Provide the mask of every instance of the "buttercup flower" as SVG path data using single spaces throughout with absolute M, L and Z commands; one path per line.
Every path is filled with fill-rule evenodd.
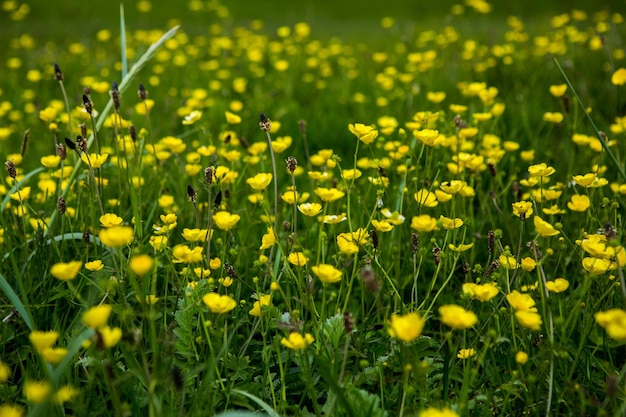
M 314 338 L 311 334 L 307 333 L 303 336 L 297 332 L 293 332 L 289 334 L 288 338 L 281 338 L 281 344 L 286 347 L 293 350 L 303 350 L 314 342 Z
M 262 307 L 271 305 L 271 294 L 267 295 L 260 295 L 258 301 L 254 301 L 253 307 L 249 312 L 249 314 L 256 317 L 260 317 L 262 314 Z
M 134 232 L 132 227 L 126 226 L 116 226 L 104 229 L 100 231 L 98 236 L 102 243 L 109 247 L 118 248 L 128 245 L 134 240 Z
M 288 255 L 288 261 L 292 264 L 296 266 L 304 266 L 308 262 L 308 258 L 301 252 L 293 252 Z
M 29 339 L 34 348 L 39 352 L 51 347 L 55 344 L 60 334 L 56 331 L 34 331 L 29 334 Z
M 62 262 L 54 264 L 50 269 L 50 273 L 56 278 L 62 281 L 66 281 L 73 280 L 77 276 L 80 271 L 82 267 L 82 261 L 71 261 L 67 263 Z
M 418 417 L 459 417 L 459 414 L 446 407 L 441 409 L 430 407 L 419 413 Z
M 314 190 L 314 192 L 322 201 L 327 202 L 332 202 L 341 198 L 345 195 L 345 193 L 335 188 L 327 188 L 319 187 Z
M 378 131 L 372 126 L 368 126 L 360 123 L 354 124 L 349 124 L 349 130 L 361 141 L 366 144 L 371 144 L 378 135 Z
M 412 312 L 402 315 L 392 314 L 388 324 L 388 334 L 392 337 L 404 342 L 411 342 L 421 335 L 421 333 L 425 325 L 426 319 L 422 317 L 416 312 Z
M 532 330 L 536 331 L 540 330 L 542 322 L 541 317 L 536 311 L 520 310 L 515 312 L 515 316 L 519 324 L 524 327 Z
M 569 283 L 566 279 L 562 278 L 557 278 L 553 281 L 547 281 L 546 283 L 546 287 L 549 291 L 553 292 L 558 293 L 564 292 L 569 287 Z
M 322 211 L 322 207 L 321 204 L 317 203 L 305 203 L 298 205 L 298 210 L 303 214 L 310 217 L 318 214 Z
M 236 214 L 232 214 L 228 212 L 224 211 L 219 211 L 212 216 L 216 226 L 222 230 L 228 231 L 232 229 L 240 220 L 240 216 Z
M 546 237 L 555 236 L 559 234 L 560 232 L 554 228 L 551 224 L 545 221 L 538 216 L 533 217 L 533 221 L 536 230 L 541 236 Z
M 478 319 L 475 313 L 466 310 L 462 307 L 457 305 L 444 305 L 439 308 L 440 320 L 445 324 L 454 329 L 464 329 L 473 327 L 477 323 Z
M 189 246 L 182 244 L 175 246 L 172 250 L 172 254 L 174 258 L 173 263 L 197 263 L 203 261 L 203 250 L 202 246 L 197 246 L 192 249 Z
M 619 341 L 626 341 L 626 311 L 615 308 L 604 311 L 597 312 L 594 316 L 596 323 L 605 329 L 608 336 L 613 339 Z
M 154 259 L 148 255 L 144 254 L 132 256 L 129 262 L 129 266 L 130 270 L 134 273 L 139 276 L 143 276 L 152 270 L 154 263 Z
M 512 292 L 506 295 L 506 299 L 511 307 L 516 310 L 527 311 L 536 311 L 535 302 L 530 295 L 526 294 L 519 293 L 517 290 L 513 290 Z
M 468 359 L 476 355 L 476 353 L 475 349 L 471 348 L 463 348 L 465 349 L 460 349 L 457 355 L 457 358 L 462 359 Z
M 208 307 L 211 312 L 220 314 L 228 312 L 232 310 L 236 307 L 237 303 L 233 298 L 227 295 L 221 295 L 217 293 L 212 292 L 203 296 L 202 300 L 204 304 Z
M 102 304 L 97 306 L 92 307 L 83 314 L 82 320 L 84 324 L 88 327 L 96 329 L 100 328 L 106 325 L 112 310 L 112 305 Z
M 590 207 L 591 203 L 590 198 L 586 195 L 582 195 L 576 194 L 571 196 L 571 201 L 567 203 L 567 206 L 570 210 L 578 212 L 584 212 Z
M 273 177 L 271 173 L 260 173 L 246 180 L 247 184 L 251 186 L 253 189 L 261 191 L 267 188 L 271 182 Z
M 527 353 L 522 351 L 518 351 L 515 356 L 515 359 L 518 364 L 522 365 L 528 362 L 528 355 Z
M 184 125 L 191 125 L 198 121 L 202 116 L 202 112 L 197 110 L 194 110 L 186 116 L 185 117 L 182 123 Z
M 322 264 L 311 267 L 312 272 L 324 283 L 328 284 L 333 283 L 339 282 L 342 276 L 342 272 L 331 265 L 327 264 Z

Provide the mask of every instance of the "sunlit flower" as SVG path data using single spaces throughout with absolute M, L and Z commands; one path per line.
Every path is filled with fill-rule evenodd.
M 562 122 L 564 118 L 563 114 L 559 112 L 547 112 L 543 114 L 543 120 L 547 122 L 557 124 Z
M 46 381 L 26 381 L 23 387 L 23 391 L 24 395 L 28 401 L 35 403 L 42 403 L 48 400 L 52 392 L 52 387 L 50 383 Z
M 319 187 L 314 190 L 314 192 L 322 201 L 327 202 L 332 202 L 341 198 L 345 195 L 345 193 L 335 188 L 327 188 Z
M 305 266 L 309 259 L 301 252 L 293 252 L 288 255 L 288 260 L 292 265 L 299 266 Z
M 216 226 L 222 230 L 226 230 L 227 231 L 232 229 L 240 220 L 240 216 L 236 214 L 232 214 L 228 212 L 224 211 L 219 211 L 213 215 L 213 220 Z
M 378 131 L 372 126 L 365 125 L 360 123 L 350 124 L 348 125 L 350 132 L 354 134 L 359 140 L 366 144 L 370 144 L 375 140 L 378 135 Z
M 103 304 L 96 306 L 92 307 L 83 314 L 82 320 L 84 324 L 88 327 L 97 329 L 102 327 L 106 325 L 112 310 L 112 306 L 107 304 Z
M 545 221 L 538 216 L 533 217 L 533 221 L 536 230 L 541 236 L 546 237 L 555 236 L 559 234 L 560 232 L 554 228 L 551 224 Z
M 466 310 L 462 307 L 457 305 L 443 305 L 438 309 L 440 316 L 440 320 L 445 324 L 454 329 L 464 329 L 473 327 L 477 323 L 478 319 L 475 313 Z
M 515 356 L 515 360 L 518 364 L 522 365 L 528 362 L 528 355 L 527 353 L 522 351 L 518 351 Z
M 523 270 L 529 272 L 535 269 L 536 265 L 536 261 L 533 259 L 529 257 L 524 257 L 521 262 L 521 266 Z
M 71 261 L 67 263 L 62 262 L 54 264 L 50 269 L 50 273 L 56 278 L 62 281 L 67 281 L 75 279 L 79 272 L 82 267 L 82 261 Z
M 253 302 L 253 308 L 248 312 L 252 316 L 259 317 L 262 315 L 264 306 L 270 306 L 271 304 L 271 294 L 269 295 L 260 295 L 258 299 L 258 301 Z
M 228 111 L 226 111 L 225 114 L 226 120 L 228 124 L 237 124 L 241 123 L 241 117 L 235 114 Z
M 327 264 L 322 264 L 311 267 L 311 270 L 322 282 L 327 284 L 339 282 L 342 276 L 342 272 L 331 265 Z
M 548 167 L 546 163 L 541 163 L 539 164 L 533 165 L 528 168 L 528 171 L 532 178 L 533 177 L 544 177 L 552 175 L 555 171 L 554 167 L 549 166 Z
M 421 335 L 421 333 L 425 325 L 426 319 L 422 317 L 416 312 L 412 312 L 402 315 L 392 314 L 388 323 L 388 334 L 392 337 L 404 342 L 411 342 Z
M 499 292 L 497 285 L 494 283 L 479 284 L 469 283 L 464 283 L 462 287 L 464 293 L 469 295 L 469 296 L 482 302 L 489 301 L 495 297 Z
M 596 322 L 599 325 L 604 328 L 610 338 L 619 341 L 626 341 L 626 311 L 616 308 L 604 311 L 600 311 L 594 314 L 594 318 Z
M 188 245 L 180 244 L 175 246 L 172 250 L 172 255 L 174 258 L 173 263 L 197 263 L 203 260 L 203 246 L 197 246 L 192 249 Z
M 204 304 L 208 307 L 211 312 L 220 314 L 228 312 L 232 310 L 236 307 L 237 303 L 233 298 L 227 295 L 221 295 L 217 293 L 211 292 L 203 296 L 202 300 Z
M 434 407 L 430 407 L 418 413 L 418 417 L 459 417 L 459 414 L 446 407 L 439 409 Z
M 56 342 L 59 337 L 59 333 L 56 331 L 39 331 L 35 330 L 37 331 L 32 331 L 29 335 L 29 339 L 34 348 L 39 352 L 41 352 L 46 349 L 52 347 Z
M 434 193 L 431 192 L 426 189 L 421 189 L 416 193 L 414 195 L 414 199 L 420 204 L 426 207 L 434 207 L 438 205 L 438 202 Z
M 471 348 L 463 348 L 465 349 L 460 349 L 457 355 L 457 358 L 462 359 L 468 359 L 475 356 L 477 354 L 476 353 L 475 349 Z
M 66 348 L 57 348 L 51 347 L 45 349 L 40 352 L 46 362 L 53 364 L 57 364 L 61 362 L 68 352 Z
M 436 229 L 437 225 L 437 219 L 425 214 L 417 216 L 413 216 L 411 224 L 411 228 L 412 228 L 419 232 L 430 232 Z
M 546 283 L 546 287 L 549 291 L 553 292 L 558 293 L 564 292 L 569 286 L 569 281 L 563 278 L 557 278 L 553 281 L 547 281 Z
M 144 254 L 132 256 L 129 262 L 129 268 L 134 274 L 139 276 L 143 276 L 152 270 L 152 268 L 154 265 L 154 259 L 148 255 Z
M 130 244 L 134 239 L 134 232 L 132 227 L 126 226 L 113 226 L 100 231 L 98 236 L 102 243 L 107 246 L 111 247 L 116 248 L 122 247 Z
M 261 191 L 267 188 L 271 182 L 273 177 L 271 173 L 260 173 L 246 180 L 247 184 L 251 186 L 253 189 Z
M 86 153 L 81 153 L 81 159 L 84 163 L 89 165 L 95 169 L 101 168 L 103 164 L 108 158 L 109 154 L 99 154 L 91 153 L 87 155 Z
M 515 311 L 515 316 L 519 324 L 523 327 L 536 331 L 540 330 L 542 322 L 541 316 L 535 311 L 521 310 Z
M 505 255 L 504 254 L 499 256 L 498 260 L 500 265 L 501 266 L 507 269 L 517 269 L 519 265 L 514 257 Z
M 578 212 L 583 212 L 587 210 L 590 206 L 591 202 L 587 195 L 573 194 L 570 200 L 567 204 L 567 206 L 570 210 Z
M 328 224 L 337 224 L 346 220 L 347 220 L 345 213 L 343 213 L 339 215 L 325 215 L 323 218 L 323 223 Z
M 514 309 L 518 311 L 536 311 L 535 302 L 530 295 L 520 293 L 516 290 L 514 290 L 505 296 L 510 306 Z
M 317 203 L 305 203 L 298 205 L 298 210 L 303 214 L 310 217 L 318 214 L 322 211 L 322 207 L 321 204 Z
M 307 333 L 304 336 L 298 332 L 293 332 L 289 334 L 288 338 L 281 338 L 281 344 L 286 347 L 293 350 L 303 350 L 314 342 L 314 338 L 311 334 Z
M 202 116 L 202 112 L 197 110 L 194 110 L 186 116 L 183 120 L 182 124 L 185 125 L 191 125 L 198 121 Z
M 617 85 L 622 85 L 626 84 L 626 68 L 620 67 L 622 68 L 619 68 L 612 74 L 611 79 L 612 84 Z
M 259 249 L 261 250 L 270 248 L 275 244 L 276 240 L 276 235 L 273 230 L 272 228 L 268 227 L 267 229 L 267 233 L 263 235 L 262 240 L 262 244 Z
M 567 84 L 560 84 L 558 85 L 551 85 L 549 88 L 550 93 L 555 97 L 560 98 L 558 97 L 562 97 L 565 93 L 567 89 Z
M 513 203 L 512 202 L 513 213 L 518 217 L 525 219 L 531 216 L 533 212 L 532 205 L 532 203 L 527 201 L 521 201 Z
M 104 326 L 98 330 L 102 343 L 102 347 L 106 349 L 112 348 L 118 344 L 122 337 L 122 330 L 118 327 L 114 327 L 112 328 L 108 326 Z

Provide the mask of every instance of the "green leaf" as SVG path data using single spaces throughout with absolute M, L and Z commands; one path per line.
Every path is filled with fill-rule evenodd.
M 18 312 L 20 316 L 24 321 L 31 331 L 35 330 L 35 326 L 29 313 L 26 309 L 24 305 L 19 298 L 2 274 L 0 274 L 0 288 L 5 294 L 13 306 Z
M 243 391 L 241 391 L 237 389 L 233 389 L 231 392 L 239 394 L 244 396 L 248 398 L 254 402 L 258 405 L 265 411 L 266 411 L 267 415 L 271 417 L 280 417 L 280 415 L 274 411 L 272 407 L 259 398 L 253 395 Z

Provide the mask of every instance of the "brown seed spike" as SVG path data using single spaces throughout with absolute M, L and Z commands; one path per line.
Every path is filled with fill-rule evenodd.
M 59 65 L 56 62 L 54 65 L 54 71 L 55 79 L 58 81 L 63 81 L 64 77 Z
M 206 167 L 204 171 L 205 181 L 209 187 L 210 186 L 212 185 L 214 172 L 213 167 L 209 166 L 210 167 Z
M 21 146 L 21 156 L 23 157 L 25 153 L 27 144 L 29 139 L 30 133 L 30 129 L 28 129 L 24 132 L 23 139 Z
M 115 110 L 119 110 L 120 104 L 120 93 L 119 91 L 117 82 L 113 82 L 112 85 L 110 92 L 110 95 L 112 99 L 115 109 Z
M 195 204 L 196 203 L 197 195 L 192 185 L 187 185 L 187 194 L 190 201 Z
M 292 156 L 289 156 L 286 160 L 287 167 L 289 171 L 293 174 L 297 167 L 298 163 L 296 159 Z
M 62 144 L 57 144 L 56 147 L 56 152 L 58 156 L 59 156 L 61 160 L 65 160 L 67 156 L 67 154 L 66 147 Z
M 76 150 L 76 144 L 70 139 L 66 137 L 65 140 L 65 142 L 70 149 L 72 150 Z
M 271 129 L 271 122 L 266 116 L 264 113 L 261 113 L 260 116 L 260 127 L 262 131 L 269 132 Z
M 11 161 L 6 161 L 5 164 L 7 170 L 10 177 L 14 179 L 16 178 L 16 169 L 14 163 Z
M 81 135 L 77 135 L 76 144 L 79 150 L 85 153 L 87 152 L 87 142 Z
M 147 91 L 142 83 L 140 83 L 138 89 L 138 94 L 139 98 L 143 101 L 145 101 L 148 95 L 148 91 Z
M 90 115 L 92 115 L 93 109 L 93 104 L 89 98 L 86 94 L 83 94 L 82 101 L 83 99 L 83 106 L 86 112 Z
M 344 329 L 346 333 L 347 334 L 352 333 L 355 327 L 355 321 L 353 315 L 349 311 L 345 311 L 343 315 Z
M 411 247 L 413 255 L 416 255 L 419 249 L 419 235 L 416 233 L 412 233 L 411 238 Z
M 66 201 L 64 197 L 59 197 L 57 206 L 59 214 L 63 215 L 66 211 L 67 206 L 66 205 Z

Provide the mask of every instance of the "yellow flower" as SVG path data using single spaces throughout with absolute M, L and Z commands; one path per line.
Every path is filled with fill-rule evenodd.
M 94 271 L 93 272 L 101 270 L 104 266 L 101 260 L 93 260 L 95 261 L 88 262 L 85 264 L 85 268 L 90 271 Z
M 434 193 L 431 192 L 426 189 L 421 189 L 416 193 L 414 194 L 414 198 L 417 202 L 417 203 L 426 207 L 434 207 L 438 205 L 438 202 Z
M 79 272 L 82 267 L 82 261 L 71 261 L 67 263 L 60 262 L 55 264 L 51 267 L 50 272 L 54 277 L 62 281 L 67 281 L 75 279 Z
M 522 259 L 521 266 L 523 270 L 529 272 L 535 269 L 536 265 L 536 263 L 533 259 L 529 257 L 524 257 L 526 258 Z
M 263 312 L 262 307 L 271 305 L 271 294 L 269 295 L 260 295 L 258 301 L 254 301 L 253 307 L 249 312 L 249 314 L 256 317 L 260 317 L 261 316 Z
M 88 327 L 96 329 L 100 328 L 106 325 L 112 310 L 112 306 L 107 304 L 103 304 L 96 306 L 92 307 L 83 314 L 82 320 L 84 324 Z
M 333 283 L 339 282 L 342 276 L 342 272 L 331 265 L 327 264 L 322 264 L 311 267 L 312 272 L 324 283 L 328 284 Z
M 23 389 L 24 395 L 28 401 L 35 403 L 42 403 L 48 400 L 48 399 L 51 394 L 52 388 L 49 382 L 43 381 L 25 381 Z
M 59 156 L 57 155 L 49 155 L 41 158 L 40 161 L 43 166 L 47 168 L 55 168 L 59 165 L 61 160 Z
M 626 84 L 626 68 L 622 68 L 624 67 L 618 69 L 613 73 L 611 77 L 611 81 L 613 85 L 622 85 Z
M 31 191 L 31 187 L 24 187 L 14 193 L 10 194 L 10 198 L 15 201 L 23 201 L 27 200 L 30 196 Z
M 456 229 L 462 226 L 463 224 L 463 220 L 459 218 L 455 218 L 453 219 L 445 217 L 442 214 L 439 219 L 439 221 L 444 229 L 451 230 Z
M 419 232 L 430 232 L 436 229 L 437 225 L 437 220 L 434 218 L 426 214 L 417 216 L 413 216 L 411 224 L 411 228 L 412 228 Z
M 546 177 L 552 175 L 555 171 L 556 170 L 552 167 L 548 166 L 544 163 L 540 163 L 540 164 L 533 165 L 528 168 L 528 172 L 530 173 L 531 177 Z
M 0 405 L 0 417 L 22 417 L 24 416 L 24 412 L 21 406 L 8 404 L 2 404 L 4 405 Z
M 595 321 L 602 327 L 604 328 L 610 338 L 619 341 L 626 341 L 626 311 L 615 308 L 604 311 L 601 311 L 594 314 Z
M 29 339 L 34 348 L 39 352 L 51 347 L 55 344 L 60 334 L 56 331 L 32 331 L 29 335 Z
M 228 111 L 226 111 L 225 114 L 226 120 L 228 124 L 237 124 L 241 123 L 241 117 L 235 114 Z
M 220 314 L 228 312 L 232 310 L 236 307 L 237 303 L 233 298 L 227 295 L 221 295 L 217 293 L 212 292 L 203 296 L 202 300 L 204 304 L 208 307 L 211 312 Z
M 191 125 L 198 121 L 202 116 L 202 112 L 197 110 L 194 110 L 186 116 L 182 122 L 183 125 Z
M 308 258 L 301 252 L 293 252 L 288 255 L 288 261 L 292 264 L 296 266 L 304 266 L 308 262 Z
M 565 93 L 567 89 L 567 84 L 560 84 L 558 85 L 551 85 L 549 88 L 550 93 L 555 97 L 562 97 Z
M 4 384 L 10 378 L 11 374 L 11 369 L 8 365 L 1 361 L 0 362 L 0 384 Z M 0 417 L 3 415 L 0 412 Z
M 557 124 L 562 122 L 564 118 L 563 114 L 559 112 L 545 112 L 543 116 L 543 120 L 547 122 Z
M 441 317 L 440 320 L 445 324 L 454 329 L 464 329 L 473 327 L 478 321 L 476 314 L 471 311 L 466 310 L 460 306 L 456 305 L 443 305 L 438 310 Z
M 520 311 L 536 311 L 535 302 L 530 295 L 520 293 L 516 290 L 515 290 L 505 296 L 510 306 L 514 309 Z
M 106 349 L 111 348 L 118 344 L 122 336 L 122 332 L 120 328 L 116 327 L 112 328 L 108 326 L 106 326 L 99 329 L 98 331 L 101 337 L 102 343 L 102 347 Z
M 88 155 L 85 153 L 81 153 L 81 160 L 86 164 L 91 165 L 92 168 L 96 169 L 101 168 L 101 167 L 108 158 L 108 154 L 98 154 L 92 153 Z
M 421 335 L 421 333 L 425 325 L 426 319 L 422 317 L 416 312 L 412 312 L 402 315 L 392 314 L 388 324 L 388 334 L 392 337 L 404 342 L 411 342 Z
M 346 169 L 341 172 L 342 179 L 343 177 L 345 180 L 349 180 L 356 179 L 360 177 L 361 177 L 362 173 L 359 169 Z
M 224 211 L 219 211 L 213 215 L 213 220 L 216 226 L 222 230 L 226 230 L 227 231 L 233 228 L 240 220 L 240 216 L 236 214 L 232 214 L 228 212 Z
M 541 316 L 537 312 L 533 311 L 519 310 L 515 312 L 515 316 L 519 324 L 524 327 L 532 330 L 536 331 L 540 330 L 542 322 Z
M 437 104 L 442 102 L 446 97 L 446 93 L 444 92 L 429 92 L 431 91 L 427 92 L 427 100 L 433 103 Z
M 418 417 L 460 417 L 457 413 L 446 407 L 442 409 L 438 409 L 433 407 L 429 407 L 418 414 Z
M 203 250 L 202 246 L 197 246 L 192 249 L 187 246 L 188 245 L 180 244 L 175 246 L 172 250 L 172 254 L 174 258 L 173 263 L 197 263 L 203 261 Z
M 413 135 L 421 142 L 426 145 L 431 146 L 435 145 L 436 141 L 439 137 L 439 131 L 430 129 L 424 129 L 418 130 L 413 131 Z
M 595 173 L 587 173 L 589 174 L 579 175 L 575 175 L 572 177 L 574 182 L 578 185 L 584 187 L 589 187 L 593 185 L 596 181 L 597 179 L 597 174 Z
M 518 364 L 522 365 L 528 362 L 528 355 L 527 353 L 522 351 L 518 351 L 515 356 L 515 360 Z
M 78 394 L 78 390 L 68 385 L 65 385 L 60 387 L 54 395 L 54 403 L 61 404 L 71 400 L 75 396 Z
M 462 288 L 464 293 L 469 294 L 473 298 L 478 300 L 482 302 L 489 301 L 495 297 L 499 292 L 497 285 L 495 283 L 477 284 L 469 283 L 465 283 Z
M 289 147 L 292 143 L 293 139 L 289 136 L 285 136 L 283 137 L 279 137 L 275 140 L 271 142 L 272 149 L 273 149 L 275 153 L 281 153 Z M 277 122 L 273 121 L 272 124 L 272 129 L 269 133 L 273 133 L 274 127 L 280 125 L 277 125 Z
M 345 213 L 341 213 L 340 215 L 325 215 L 323 218 L 323 223 L 328 224 L 337 224 L 346 220 L 347 220 Z
M 314 190 L 314 192 L 322 201 L 327 202 L 332 202 L 341 198 L 345 195 L 345 193 L 335 188 L 327 188 L 319 187 Z
M 45 349 L 40 352 L 43 357 L 48 363 L 57 364 L 61 362 L 67 353 L 67 349 L 63 348 L 56 348 L 50 347 Z
M 582 265 L 585 270 L 592 274 L 597 275 L 607 272 L 611 268 L 612 264 L 609 259 L 603 259 L 592 257 L 585 257 L 582 261 Z
M 522 218 L 522 220 L 523 220 L 531 216 L 533 212 L 532 205 L 532 203 L 527 201 L 521 201 L 513 203 L 512 202 L 513 213 L 518 217 Z
M 353 241 L 352 235 L 349 233 L 342 233 L 337 236 L 336 240 L 339 247 L 340 252 L 349 255 L 353 254 L 358 253 L 359 249 L 358 245 L 355 243 Z
M 467 349 L 463 348 L 465 349 L 460 349 L 457 355 L 457 358 L 462 359 L 468 359 L 476 355 L 476 353 L 475 349 L 471 348 Z
M 534 216 L 533 221 L 537 232 L 544 237 L 557 236 L 560 232 L 554 228 L 551 224 L 545 221 L 538 216 Z
M 368 126 L 361 123 L 354 124 L 349 124 L 349 128 L 350 132 L 354 134 L 359 140 L 366 144 L 370 144 L 375 140 L 378 135 L 378 131 L 372 126 Z
M 276 240 L 276 236 L 272 228 L 268 227 L 267 229 L 267 233 L 263 235 L 262 240 L 262 244 L 259 249 L 261 250 L 270 248 L 275 244 Z
M 131 257 L 129 263 L 129 267 L 132 272 L 140 277 L 145 275 L 152 270 L 154 263 L 154 259 L 146 254 L 142 254 Z
M 149 242 L 150 246 L 152 246 L 155 251 L 159 251 L 163 249 L 167 246 L 168 241 L 168 237 L 163 235 L 164 236 L 151 236 Z
M 547 281 L 546 283 L 546 287 L 549 291 L 553 292 L 558 293 L 564 292 L 569 287 L 569 283 L 566 279 L 562 278 L 557 278 L 553 281 Z
M 298 210 L 303 214 L 310 217 L 314 216 L 318 214 L 322 211 L 322 207 L 321 204 L 317 203 L 304 203 L 299 205 L 298 206 Z
M 376 220 L 372 220 L 372 224 L 378 232 L 388 232 L 392 230 L 393 229 L 393 225 L 392 225 L 388 222 L 384 220 L 380 221 Z
M 102 229 L 99 233 L 99 237 L 103 244 L 107 246 L 115 248 L 119 248 L 128 245 L 133 242 L 134 236 L 134 232 L 132 227 L 126 226 L 115 226 L 110 228 Z
M 148 305 L 153 305 L 157 303 L 160 299 L 160 298 L 152 294 L 150 294 L 145 296 L 145 303 Z
M 498 259 L 500 265 L 505 268 L 508 269 L 517 269 L 519 265 L 517 263 L 515 258 L 511 256 L 501 255 L 500 255 Z
M 314 338 L 311 334 L 307 333 L 303 336 L 299 332 L 294 332 L 289 334 L 288 338 L 281 338 L 281 344 L 292 350 L 303 350 L 314 342 Z
M 247 184 L 251 186 L 253 189 L 261 191 L 267 188 L 271 182 L 273 177 L 271 173 L 260 173 L 246 180 Z
M 583 212 L 587 210 L 590 206 L 590 198 L 586 195 L 582 195 L 576 194 L 571 196 L 571 201 L 567 203 L 567 206 L 570 210 L 578 212 Z
M 455 194 L 461 191 L 461 190 L 464 186 L 465 185 L 463 181 L 459 180 L 453 180 L 449 181 L 445 181 L 440 184 L 440 189 L 449 194 Z
M 195 229 L 184 228 L 182 235 L 184 239 L 188 242 L 207 242 L 209 233 L 207 229 L 203 229 L 193 228 Z

